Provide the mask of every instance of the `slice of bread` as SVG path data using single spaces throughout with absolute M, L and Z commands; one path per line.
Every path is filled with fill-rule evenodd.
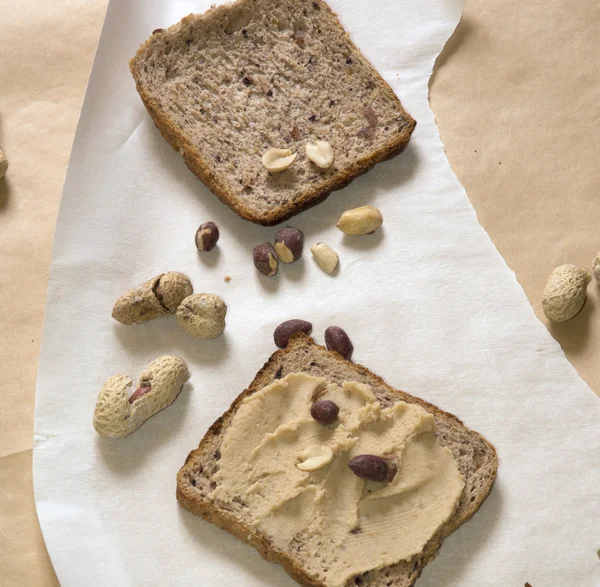
M 182 155 L 187 166 L 227 205 L 243 218 L 262 225 L 274 225 L 325 199 L 333 191 L 341 188 L 379 162 L 405 149 L 416 123 L 404 109 L 391 88 L 355 46 L 331 9 L 323 0 L 240 0 L 211 9 L 201 15 L 190 15 L 166 30 L 158 29 L 140 48 L 129 64 L 140 95 L 152 119 L 170 145 Z M 260 159 L 269 148 L 288 148 L 299 155 L 293 165 L 281 173 L 268 173 Z M 319 138 L 332 144 L 335 158 L 332 167 L 321 170 L 306 157 L 305 143 Z
M 465 480 L 465 487 L 458 507 L 452 518 L 442 526 L 425 547 L 424 551 L 409 562 L 403 561 L 379 570 L 371 571 L 356 577 L 348 582 L 348 587 L 358 585 L 376 587 L 411 587 L 427 563 L 435 557 L 444 539 L 472 516 L 478 509 L 489 494 L 496 476 L 498 461 L 494 447 L 480 435 L 468 429 L 455 417 L 424 401 L 392 388 L 366 368 L 343 359 L 340 355 L 314 343 L 311 338 L 301 333 L 292 337 L 286 349 L 275 352 L 258 373 L 248 389 L 239 395 L 227 412 L 213 424 L 202 440 L 198 448 L 190 453 L 177 478 L 177 499 L 184 508 L 219 526 L 255 547 L 265 559 L 279 564 L 300 584 L 307 587 L 328 587 L 308 574 L 301 556 L 291 550 L 280 550 L 270 544 L 268 538 L 249 526 L 241 506 L 236 503 L 222 503 L 210 497 L 216 483 L 210 478 L 219 469 L 220 449 L 223 436 L 242 400 L 275 380 L 293 372 L 300 372 L 327 379 L 340 385 L 345 381 L 355 381 L 370 385 L 379 401 L 386 407 L 400 400 L 421 405 L 434 416 L 440 443 L 450 449 Z

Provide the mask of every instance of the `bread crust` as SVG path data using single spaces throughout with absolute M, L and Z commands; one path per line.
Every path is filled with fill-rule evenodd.
M 236 536 L 255 548 L 267 560 L 279 564 L 303 587 L 327 587 L 322 582 L 311 576 L 285 552 L 270 544 L 264 536 L 244 523 L 242 519 L 209 498 L 205 497 L 189 482 L 190 474 L 202 466 L 203 461 L 227 428 L 242 401 L 278 378 L 277 373 L 286 357 L 308 349 L 336 364 L 352 370 L 359 380 L 384 389 L 393 400 L 416 404 L 433 414 L 438 430 L 454 430 L 467 438 L 485 460 L 487 473 L 473 500 L 466 500 L 464 492 L 459 507 L 451 519 L 438 530 L 425 547 L 422 553 L 407 563 L 402 562 L 380 570 L 367 572 L 361 585 L 385 585 L 386 581 L 376 582 L 379 575 L 383 578 L 386 570 L 401 565 L 407 566 L 402 587 L 413 586 L 427 563 L 435 558 L 444 539 L 472 517 L 490 493 L 495 480 L 498 466 L 498 459 L 496 451 L 492 444 L 479 434 L 466 428 L 458 418 L 423 400 L 391 387 L 381 378 L 362 366 L 343 359 L 339 354 L 315 343 L 310 336 L 300 333 L 291 337 L 287 347 L 274 353 L 257 374 L 249 387 L 236 398 L 226 412 L 214 422 L 201 441 L 198 448 L 190 452 L 183 467 L 178 471 L 176 496 L 181 506 L 195 515 L 200 516 Z M 444 445 L 448 441 L 441 435 L 440 442 Z M 348 587 L 355 583 L 349 582 Z
M 172 148 L 182 154 L 185 164 L 219 199 L 243 219 L 265 226 L 272 226 L 278 224 L 323 201 L 334 191 L 340 190 L 381 161 L 393 158 L 405 149 L 417 123 L 404 109 L 400 101 L 390 86 L 360 51 L 352 41 L 348 33 L 344 31 L 344 36 L 353 54 L 358 55 L 370 65 L 376 85 L 391 101 L 395 102 L 404 123 L 396 135 L 372 151 L 369 155 L 358 159 L 350 167 L 331 176 L 316 186 L 309 185 L 294 201 L 281 204 L 266 212 L 256 211 L 240 202 L 237 195 L 231 192 L 219 176 L 211 171 L 209 166 L 191 140 L 175 125 L 166 112 L 143 84 L 141 72 L 143 68 L 143 55 L 152 37 L 143 44 L 129 63 L 131 73 L 135 81 L 137 90 L 145 106 L 155 125 Z M 234 3 L 209 9 L 199 18 L 212 18 L 219 11 L 229 11 L 248 3 L 248 0 L 238 0 Z M 322 10 L 326 10 L 335 20 L 336 25 L 344 30 L 336 13 L 322 0 L 315 0 Z

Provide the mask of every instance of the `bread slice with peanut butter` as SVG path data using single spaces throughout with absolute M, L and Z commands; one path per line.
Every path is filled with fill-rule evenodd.
M 255 547 L 265 559 L 279 564 L 300 584 L 307 587 L 372 586 L 412 587 L 426 564 L 435 557 L 444 539 L 474 514 L 490 492 L 496 476 L 498 461 L 494 447 L 477 433 L 466 428 L 456 417 L 408 394 L 391 388 L 377 375 L 316 344 L 305 334 L 294 335 L 285 349 L 275 352 L 246 390 L 239 395 L 227 412 L 212 425 L 197 449 L 192 451 L 177 476 L 177 499 L 185 509 L 212 522 Z M 348 460 L 366 446 L 373 448 L 374 435 L 389 432 L 389 423 L 394 416 L 406 419 L 394 434 L 402 449 L 398 455 L 382 454 L 395 467 L 386 482 L 359 480 Z M 231 472 L 238 466 L 232 445 L 236 434 L 248 439 L 251 449 L 248 483 L 231 482 Z M 423 508 L 415 508 L 417 527 L 408 508 L 411 490 L 418 485 L 418 462 L 437 454 L 433 463 L 434 477 L 424 476 Z M 311 419 L 309 402 L 317 398 L 341 404 L 338 424 L 326 425 Z M 356 553 L 349 562 L 318 545 L 329 540 Z M 270 483 L 279 476 L 286 479 L 286 500 L 275 504 Z M 378 549 L 369 568 L 370 558 L 359 556 L 361 547 Z M 313 511 L 316 503 L 326 521 L 320 525 Z M 355 509 L 358 515 L 346 522 L 344 516 Z M 351 491 L 359 507 L 346 502 Z M 334 491 L 336 502 L 328 501 L 328 491 Z M 415 540 L 407 540 L 405 535 L 410 527 Z M 278 462 L 268 461 L 268 454 L 278 455 Z M 278 431 L 262 436 L 261 428 Z M 247 435 L 255 426 L 254 441 Z M 379 445 L 384 453 L 390 445 L 384 443 Z M 286 397 L 286 385 L 295 392 Z M 404 521 L 396 525 L 396 514 Z M 385 538 L 394 546 L 387 549 Z M 253 405 L 264 407 L 253 412 Z M 332 525 L 330 520 L 345 520 Z M 381 541 L 368 538 L 375 534 Z M 335 503 L 335 513 L 328 510 Z
M 202 15 L 192 14 L 167 29 L 159 29 L 142 45 L 129 64 L 137 89 L 152 119 L 170 145 L 181 154 L 187 166 L 220 199 L 242 218 L 263 225 L 275 225 L 320 202 L 379 162 L 397 155 L 406 147 L 416 123 L 404 109 L 393 90 L 356 47 L 332 10 L 323 0 L 242 0 L 212 8 Z M 278 172 L 268 172 L 260 159 L 271 149 L 289 150 L 296 155 L 292 165 Z M 332 147 L 331 153 L 316 141 L 324 141 Z M 309 143 L 319 152 L 311 154 Z

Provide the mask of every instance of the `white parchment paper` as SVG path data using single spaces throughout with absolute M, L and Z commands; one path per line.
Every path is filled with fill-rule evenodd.
M 123 0 L 110 3 L 69 165 L 55 240 L 36 399 L 34 478 L 38 514 L 53 563 L 63 586 L 149 586 L 153 585 L 292 586 L 293 580 L 245 544 L 178 507 L 175 498 L 175 475 L 188 453 L 273 352 L 272 331 L 278 323 L 293 316 L 312 320 L 317 341 L 329 324 L 344 326 L 354 340 L 355 359 L 397 386 L 454 413 L 496 445 L 501 466 L 493 493 L 473 519 L 445 541 L 439 557 L 425 569 L 418 587 L 522 586 L 527 580 L 533 587 L 582 587 L 600 584 L 600 433 L 600 402 L 578 376 L 544 326 L 535 317 L 518 283 L 479 224 L 465 193 L 448 165 L 427 100 L 429 78 L 435 60 L 459 20 L 462 4 L 457 0 L 330 0 L 355 41 L 392 86 L 418 124 L 408 149 L 291 222 L 306 234 L 306 257 L 271 280 L 258 275 L 250 261 L 253 245 L 273 238 L 274 230 L 243 222 L 206 190 L 155 130 L 136 93 L 126 62 L 154 28 L 170 25 L 187 13 L 207 10 L 210 1 Z M 137 377 L 148 362 L 163 353 L 179 354 L 188 362 L 193 376 L 175 403 L 122 442 L 99 438 L 90 425 L 96 398 L 103 381 L 118 371 Z M 126 289 L 168 269 L 190 274 L 196 291 L 220 294 L 229 306 L 226 334 L 213 341 L 192 340 L 170 317 L 135 327 L 120 326 L 109 317 L 114 300 Z M 377 205 L 384 213 L 385 226 L 372 237 L 346 238 L 333 225 L 343 210 L 365 204 Z M 321 239 L 340 252 L 341 270 L 334 278 L 323 273 L 313 262 L 307 248 Z M 196 227 L 211 218 L 222 231 L 218 249 L 209 254 L 198 254 L 192 242 Z

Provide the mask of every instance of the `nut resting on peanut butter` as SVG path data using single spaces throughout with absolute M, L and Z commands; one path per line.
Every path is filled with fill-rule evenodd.
M 359 477 L 367 480 L 379 482 L 391 482 L 397 473 L 396 457 L 393 455 L 388 455 L 381 457 L 376 455 L 362 454 L 351 459 L 348 464 L 353 473 Z
M 331 275 L 335 271 L 339 264 L 339 256 L 333 249 L 324 243 L 320 242 L 311 247 L 311 252 L 316 262 L 322 270 Z
M 304 243 L 304 236 L 302 232 L 295 228 L 288 226 L 276 232 L 275 241 L 274 248 L 280 261 L 287 264 L 296 262 L 302 255 Z
M 545 287 L 542 303 L 543 311 L 548 319 L 558 323 L 566 321 L 576 316 L 585 303 L 587 286 L 591 279 L 590 273 L 584 268 L 571 264 L 567 264 L 558 267 L 552 272 Z
M 326 329 L 324 338 L 325 338 L 326 347 L 328 350 L 335 351 L 341 355 L 345 359 L 350 360 L 353 352 L 353 346 L 351 341 L 346 332 L 341 328 L 337 326 L 331 326 Z
M 219 239 L 219 232 L 218 228 L 214 222 L 210 221 L 200 225 L 195 236 L 195 243 L 198 250 L 205 252 L 211 251 L 216 245 Z
M 300 462 L 295 465 L 299 470 L 309 472 L 319 470 L 330 464 L 333 460 L 334 456 L 334 452 L 329 446 L 325 445 L 321 446 L 313 445 L 308 447 L 299 453 Z
M 297 153 L 292 153 L 291 149 L 285 149 L 271 148 L 262 155 L 262 165 L 270 172 L 280 172 L 290 167 L 297 157 Z
M 191 294 L 193 290 L 190 280 L 186 275 L 176 272 L 168 272 L 157 276 L 129 290 L 117 299 L 112 310 L 112 317 L 119 322 L 126 325 L 139 324 L 160 317 L 174 314 L 182 300 Z
M 318 400 L 312 403 L 310 410 L 311 415 L 314 420 L 323 425 L 329 425 L 334 423 L 338 419 L 339 411 L 339 406 L 334 402 L 330 400 Z
M 225 328 L 225 319 L 227 312 L 227 307 L 225 303 L 219 296 L 212 294 L 199 293 L 189 296 L 182 301 L 176 312 L 176 316 L 178 323 L 184 331 L 191 335 L 199 338 L 208 339 L 216 338 L 222 334 Z
M 132 386 L 133 382 L 128 376 L 120 374 L 114 376 L 107 380 L 99 394 L 94 413 L 93 422 L 94 427 L 100 435 L 112 438 L 124 438 L 136 430 L 149 418 L 172 403 L 179 394 L 184 383 L 189 380 L 190 374 L 184 360 L 174 356 L 161 356 L 148 365 L 140 377 L 137 388 L 129 397 L 127 389 Z
M 4 152 L 0 146 L 0 179 L 2 179 L 5 175 L 7 171 L 8 167 L 8 160 Z
M 306 154 L 309 160 L 322 169 L 327 169 L 332 165 L 334 158 L 333 150 L 330 144 L 326 141 L 321 140 L 317 140 L 314 142 L 308 142 L 305 148 Z
M 309 335 L 312 330 L 312 325 L 310 322 L 298 319 L 291 319 L 280 324 L 275 330 L 273 335 L 275 344 L 279 348 L 285 348 L 287 345 L 291 336 L 301 332 Z
M 273 276 L 277 274 L 279 265 L 279 260 L 276 251 L 270 243 L 263 243 L 256 246 L 253 251 L 253 261 L 256 268 L 260 273 L 266 276 Z
M 376 231 L 383 223 L 383 218 L 380 211 L 376 208 L 371 206 L 364 206 L 354 209 L 345 211 L 341 216 L 336 226 L 344 233 L 350 235 L 361 235 L 370 234 Z

